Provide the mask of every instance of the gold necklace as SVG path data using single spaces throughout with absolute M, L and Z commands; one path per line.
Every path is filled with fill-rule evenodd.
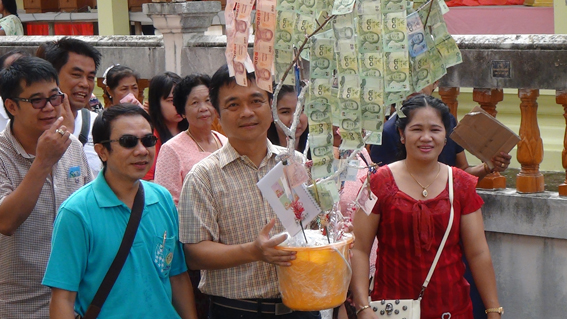
M 406 169 L 410 175 L 419 186 L 422 187 L 423 191 L 422 192 L 422 196 L 426 199 L 428 195 L 427 188 L 433 184 L 436 180 L 440 174 L 440 171 L 441 167 L 438 162 L 438 171 L 435 177 L 431 183 L 426 186 L 423 186 L 413 175 L 409 170 L 407 166 L 407 164 L 404 160 L 404 164 L 406 167 Z
M 186 132 L 197 145 L 200 151 L 201 152 L 205 152 L 205 151 L 197 141 L 191 133 L 189 129 L 188 128 Z M 214 141 L 215 139 L 215 145 L 217 150 L 220 148 L 218 139 L 217 139 L 215 135 L 211 132 L 211 136 L 212 134 Z

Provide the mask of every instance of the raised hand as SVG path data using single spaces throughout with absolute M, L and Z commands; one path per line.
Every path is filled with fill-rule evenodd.
M 75 121 L 75 117 L 70 106 L 68 95 L 64 93 L 64 97 L 62 105 L 62 111 L 61 115 L 64 119 L 62 124 L 66 127 L 69 132 L 74 132 Z
M 51 127 L 42 134 L 39 139 L 36 148 L 36 160 L 40 162 L 45 168 L 51 168 L 63 155 L 71 143 L 70 137 L 70 133 L 65 125 L 63 125 L 64 117 L 61 116 L 53 123 Z
M 266 262 L 282 266 L 289 266 L 291 265 L 290 261 L 295 259 L 296 252 L 278 250 L 273 248 L 287 239 L 287 235 L 283 234 L 278 235 L 271 238 L 269 237 L 269 233 L 275 224 L 275 217 L 269 223 L 265 225 L 254 242 L 254 244 L 256 259 Z

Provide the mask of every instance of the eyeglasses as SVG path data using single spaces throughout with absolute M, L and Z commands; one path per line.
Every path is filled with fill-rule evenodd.
M 128 149 L 132 149 L 138 145 L 138 140 L 140 140 L 143 146 L 147 148 L 155 146 L 157 142 L 157 137 L 150 133 L 140 138 L 136 136 L 127 134 L 122 136 L 116 140 L 112 140 L 100 141 L 101 144 L 113 142 L 117 142 L 123 147 Z
M 23 98 L 11 98 L 12 100 L 19 101 L 27 102 L 31 104 L 34 109 L 42 109 L 46 106 L 48 101 L 49 101 L 52 106 L 58 106 L 63 103 L 64 95 L 62 92 L 58 92 L 58 93 L 51 96 L 47 98 L 33 98 L 29 99 Z

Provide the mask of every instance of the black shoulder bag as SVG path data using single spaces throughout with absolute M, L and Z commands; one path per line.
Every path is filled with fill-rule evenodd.
M 116 280 L 120 273 L 127 258 L 135 237 L 141 218 L 144 205 L 144 191 L 141 181 L 133 203 L 130 217 L 121 243 L 118 252 L 113 261 L 100 286 L 91 303 L 88 308 L 86 313 L 83 319 L 96 319 L 100 313 L 101 309 L 109 294 Z
M 79 137 L 78 138 L 80 142 L 81 142 L 83 146 L 88 142 L 88 137 L 90 126 L 90 117 L 91 115 L 89 110 L 85 108 L 83 108 L 82 110 L 81 108 L 82 118 L 82 125 Z

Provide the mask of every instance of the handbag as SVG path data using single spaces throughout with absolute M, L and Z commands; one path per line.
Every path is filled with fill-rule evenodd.
M 450 216 L 447 228 L 445 232 L 439 248 L 419 294 L 417 300 L 411 299 L 386 300 L 374 301 L 370 301 L 369 304 L 372 309 L 380 319 L 420 319 L 420 302 L 432 276 L 449 234 L 452 227 L 454 217 L 453 196 L 453 187 L 452 168 L 447 166 L 448 170 L 449 192 L 449 197 L 451 205 Z
M 83 319 L 96 319 L 114 284 L 120 273 L 127 258 L 134 240 L 141 218 L 144 206 L 144 190 L 141 182 L 140 181 L 138 190 L 135 196 L 131 212 L 127 226 L 118 251 L 98 290 L 89 306 Z M 81 318 L 79 315 L 77 318 Z

